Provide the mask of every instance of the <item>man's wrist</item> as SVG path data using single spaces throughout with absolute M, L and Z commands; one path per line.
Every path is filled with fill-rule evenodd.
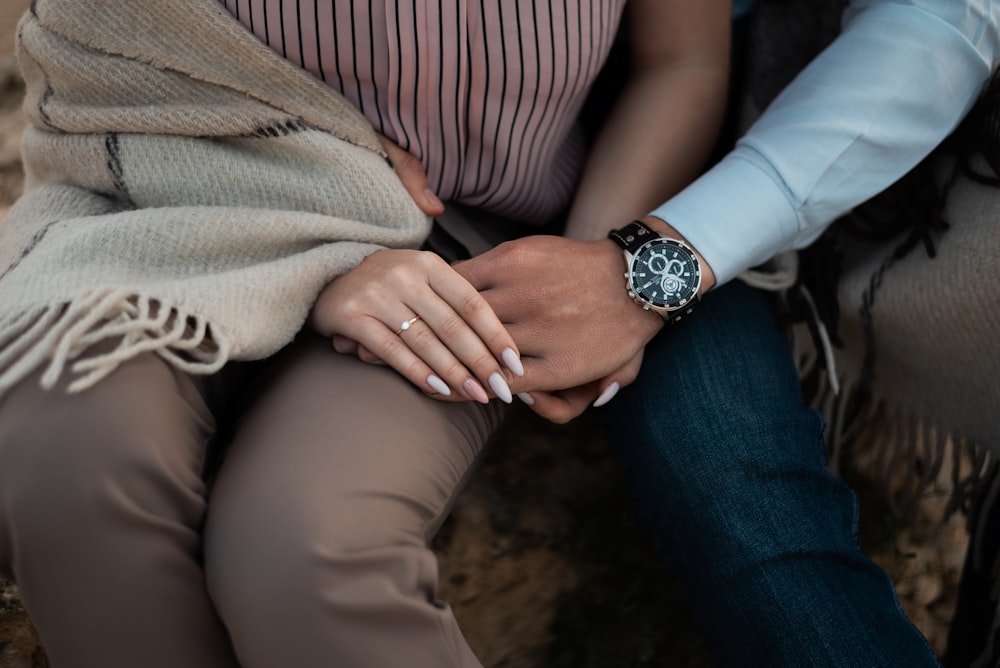
M 655 312 L 636 307 L 634 300 L 629 296 L 625 274 L 627 268 L 621 247 L 609 239 L 605 238 L 594 242 L 602 245 L 608 258 L 609 273 L 614 276 L 614 284 L 620 288 L 618 298 L 628 303 L 624 311 L 634 317 L 634 323 L 628 323 L 624 329 L 635 330 L 637 327 L 643 331 L 647 340 L 656 334 L 665 324 L 663 318 Z
M 689 246 L 696 256 L 701 268 L 701 285 L 699 291 L 699 296 L 703 295 L 715 286 L 716 282 L 714 273 L 709 265 L 699 251 L 688 243 L 685 237 L 681 234 L 667 222 L 658 217 L 649 215 L 639 220 L 648 226 L 656 232 L 665 236 L 683 241 Z

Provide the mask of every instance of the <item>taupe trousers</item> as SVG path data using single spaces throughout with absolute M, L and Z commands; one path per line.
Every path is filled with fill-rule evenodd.
M 503 412 L 503 404 L 447 403 L 427 398 L 392 370 L 334 353 L 328 340 L 305 333 L 271 362 L 269 373 L 238 423 L 210 485 L 205 478 L 207 446 L 218 426 L 213 410 L 218 380 L 185 376 L 152 354 L 136 358 L 81 395 L 41 390 L 33 376 L 0 400 L 0 574 L 15 580 L 55 668 L 345 667 L 363 668 L 479 666 L 447 605 L 436 600 L 437 563 L 427 543 L 445 518 Z

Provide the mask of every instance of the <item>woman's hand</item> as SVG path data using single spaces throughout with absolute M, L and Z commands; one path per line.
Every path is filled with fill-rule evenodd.
M 442 214 L 445 208 L 441 201 L 430 188 L 426 173 L 422 164 L 417 158 L 383 135 L 378 134 L 396 174 L 415 202 L 427 216 L 436 216 Z
M 637 354 L 618 370 L 599 380 L 572 388 L 548 392 L 541 391 L 518 393 L 518 397 L 537 414 L 557 424 L 564 424 L 579 416 L 590 406 L 599 407 L 611 401 L 621 388 L 631 384 L 637 376 L 641 366 L 644 350 L 640 350 Z
M 426 393 L 441 399 L 489 402 L 488 388 L 497 397 L 508 403 L 512 399 L 508 381 L 524 373 L 517 347 L 512 338 L 488 304 L 472 286 L 436 254 L 424 251 L 385 249 L 371 254 L 354 269 L 330 282 L 321 293 L 310 315 L 310 324 L 318 333 L 332 338 L 334 347 L 340 353 L 356 353 L 363 361 L 386 363 Z

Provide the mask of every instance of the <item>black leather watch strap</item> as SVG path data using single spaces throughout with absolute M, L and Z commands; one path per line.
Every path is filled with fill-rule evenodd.
M 608 232 L 608 238 L 612 239 L 628 252 L 634 254 L 638 248 L 651 239 L 654 239 L 660 236 L 649 227 L 640 221 L 636 220 L 619 229 Z

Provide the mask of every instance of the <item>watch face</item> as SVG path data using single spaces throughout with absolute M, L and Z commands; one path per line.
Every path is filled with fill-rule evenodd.
M 700 286 L 701 275 L 699 263 L 692 250 L 677 240 L 662 238 L 658 238 L 645 243 L 636 252 L 630 262 L 628 279 L 633 293 L 642 301 L 654 308 L 663 309 L 673 309 L 682 307 L 696 295 Z

